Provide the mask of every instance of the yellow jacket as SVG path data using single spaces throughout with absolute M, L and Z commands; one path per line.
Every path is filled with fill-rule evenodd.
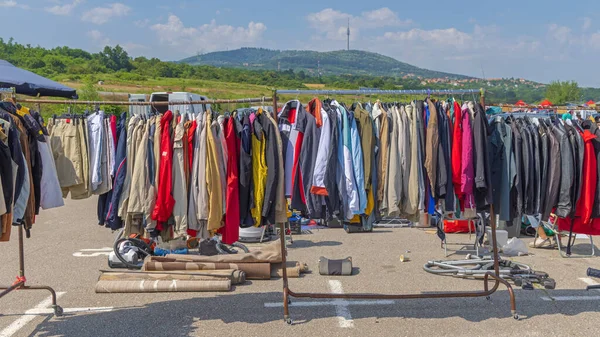
M 252 175 L 254 187 L 253 190 L 253 200 L 254 198 L 253 206 L 250 211 L 255 224 L 255 226 L 260 226 L 262 222 L 262 211 L 265 195 L 266 182 L 267 178 L 266 151 L 266 142 L 264 137 L 262 125 L 259 123 L 258 119 L 255 119 L 253 124 L 252 145 L 251 151 L 252 155 Z

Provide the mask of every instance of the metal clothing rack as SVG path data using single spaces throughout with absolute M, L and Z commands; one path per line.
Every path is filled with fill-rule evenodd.
M 486 273 L 484 277 L 484 291 L 446 292 L 434 292 L 410 294 L 370 294 L 366 293 L 344 294 L 318 293 L 296 293 L 290 289 L 286 268 L 282 269 L 284 321 L 289 324 L 293 323 L 289 313 L 290 297 L 320 299 L 418 299 L 441 298 L 482 297 L 489 299 L 489 296 L 498 290 L 500 284 L 504 284 L 507 288 L 511 304 L 511 313 L 515 319 L 519 319 L 516 309 L 516 303 L 513 289 L 509 283 L 502 278 L 500 274 L 496 235 L 496 223 L 491 220 L 494 271 Z M 480 94 L 481 105 L 485 106 L 485 89 L 450 90 L 273 90 L 273 103 L 274 111 L 277 111 L 277 94 L 296 95 L 411 95 L 447 95 Z M 282 264 L 285 265 L 287 260 L 287 254 L 284 223 L 280 227 L 280 233 Z M 491 219 L 495 219 L 493 206 L 490 205 Z M 492 278 L 495 282 L 490 290 L 488 282 Z
M 18 101 L 21 103 L 48 104 L 88 105 L 120 105 L 129 106 L 133 105 L 140 106 L 181 105 L 197 104 L 242 103 L 247 103 L 270 102 L 274 98 L 268 97 L 262 97 L 258 98 L 230 99 L 222 99 L 195 101 L 171 102 L 139 102 L 117 101 L 89 101 L 67 100 L 56 100 L 24 99 Z M 57 303 L 57 298 L 55 290 L 51 287 L 47 286 L 30 286 L 26 285 L 24 262 L 25 257 L 24 250 L 23 229 L 21 223 L 18 227 L 19 272 L 15 282 L 10 286 L 0 286 L 0 298 L 15 290 L 46 290 L 50 292 L 52 297 L 52 306 L 55 316 L 59 317 L 63 315 L 63 309 Z M 8 93 L 11 94 L 11 100 L 16 104 L 15 93 L 14 89 L 0 89 L 0 94 Z
M 18 234 L 19 264 L 19 271 L 15 281 L 11 286 L 0 286 L 0 299 L 14 290 L 46 290 L 51 293 L 52 301 L 52 306 L 55 316 L 62 316 L 63 312 L 63 308 L 57 305 L 57 298 L 55 290 L 51 287 L 47 286 L 30 286 L 26 285 L 25 269 L 24 264 L 24 255 L 23 232 L 23 224 L 19 224 L 17 230 Z M 0 88 L 0 94 L 10 93 L 10 99 L 14 104 L 16 97 L 16 92 L 15 88 Z

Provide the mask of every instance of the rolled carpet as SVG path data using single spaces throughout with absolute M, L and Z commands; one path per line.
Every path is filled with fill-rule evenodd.
M 102 273 L 99 278 L 99 281 L 119 281 L 142 280 L 191 280 L 195 281 L 204 280 L 230 280 L 233 285 L 243 284 L 246 280 L 246 276 L 245 272 L 238 270 L 211 270 L 200 273 L 181 271 L 164 272 L 150 271 L 143 272 L 133 271 L 115 272 L 111 271 Z
M 195 281 L 187 280 L 142 280 L 120 281 L 108 281 L 102 280 L 98 281 L 95 289 L 96 293 L 145 293 L 168 292 L 210 292 L 231 291 L 231 280 L 223 280 L 199 280 Z
M 287 276 L 291 278 L 299 278 L 302 273 L 306 272 L 306 265 L 300 262 L 288 261 L 286 265 Z M 281 263 L 277 264 L 271 264 L 271 277 L 283 277 L 283 271 L 282 264 Z
M 271 279 L 271 265 L 268 263 L 222 263 L 198 262 L 179 260 L 172 258 L 153 257 L 145 260 L 142 270 L 147 271 L 201 271 L 203 272 L 212 270 L 229 269 L 240 270 L 246 273 L 246 278 L 252 280 Z

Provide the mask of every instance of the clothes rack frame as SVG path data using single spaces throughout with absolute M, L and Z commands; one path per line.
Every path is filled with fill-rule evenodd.
M 19 103 L 46 104 L 86 105 L 95 105 L 144 106 L 186 105 L 197 104 L 216 104 L 239 103 L 261 103 L 270 102 L 274 98 L 268 97 L 261 97 L 257 98 L 227 99 L 221 99 L 194 101 L 170 102 L 139 102 L 117 101 L 89 101 L 69 100 L 23 99 L 19 100 Z M 24 244 L 23 235 L 23 224 L 18 224 L 18 236 L 19 272 L 15 282 L 10 286 L 0 286 L 0 299 L 14 290 L 46 290 L 51 293 L 52 301 L 52 306 L 55 316 L 59 317 L 63 315 L 63 308 L 57 304 L 57 297 L 56 292 L 52 287 L 46 286 L 30 286 L 26 285 Z M 15 90 L 2 89 L 0 94 L 10 94 L 12 103 L 16 103 Z
M 24 253 L 23 224 L 18 224 L 17 228 L 18 238 L 19 269 L 15 282 L 9 286 L 0 286 L 0 298 L 1 298 L 15 290 L 46 290 L 50 292 L 51 296 L 52 306 L 55 316 L 59 317 L 63 315 L 63 309 L 57 303 L 57 296 L 55 290 L 51 287 L 42 285 L 32 286 L 26 285 Z M 6 93 L 10 93 L 10 98 L 13 103 L 15 102 L 15 88 L 6 89 L 0 90 L 0 94 Z
M 511 285 L 501 277 L 499 269 L 499 256 L 497 247 L 496 226 L 495 221 L 490 221 L 491 225 L 494 268 L 494 272 L 487 272 L 484 277 L 484 291 L 435 292 L 408 294 L 385 294 L 365 293 L 343 294 L 319 293 L 296 293 L 290 289 L 286 268 L 282 269 L 284 321 L 288 324 L 293 324 L 289 311 L 290 298 L 333 299 L 386 299 L 390 300 L 446 298 L 485 297 L 489 300 L 491 295 L 496 292 L 501 284 L 506 286 L 510 299 L 511 313 L 515 319 L 519 319 L 516 309 L 515 295 Z M 481 104 L 485 107 L 485 89 L 437 90 L 280 90 L 274 89 L 273 94 L 273 110 L 278 111 L 277 94 L 288 95 L 360 95 L 425 95 L 450 95 L 479 94 Z M 285 236 L 285 223 L 280 223 L 280 229 L 281 253 L 283 266 L 287 263 L 287 252 Z M 495 219 L 493 205 L 490 205 L 490 219 Z M 490 288 L 488 283 L 490 279 L 494 280 L 494 285 Z

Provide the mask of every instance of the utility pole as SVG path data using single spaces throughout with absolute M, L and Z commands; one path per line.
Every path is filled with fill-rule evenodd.
M 348 18 L 347 35 L 347 49 L 349 52 L 350 48 L 350 33 L 349 18 Z

